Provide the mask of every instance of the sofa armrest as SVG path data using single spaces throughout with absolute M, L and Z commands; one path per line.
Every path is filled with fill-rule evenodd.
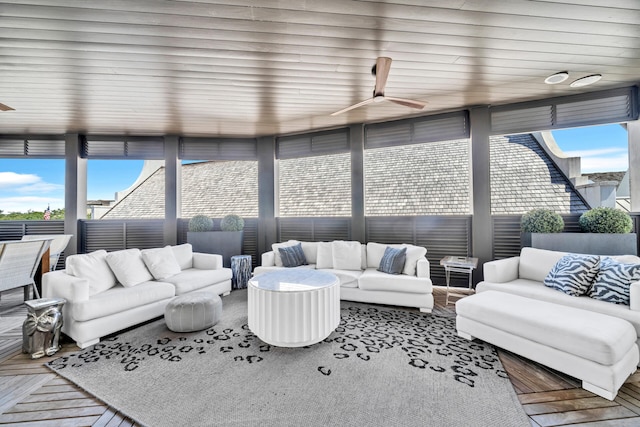
M 638 282 L 632 282 L 630 288 L 630 310 L 635 311 L 640 311 L 640 281 L 636 281 Z
M 89 284 L 87 279 L 79 278 L 66 274 L 65 270 L 60 270 L 47 273 L 42 276 L 42 293 L 44 298 L 63 298 L 70 302 L 85 301 L 89 299 Z
M 216 254 L 201 253 L 193 252 L 193 268 L 207 270 L 217 270 L 223 268 L 223 260 L 222 255 Z
M 272 250 L 267 252 L 263 253 L 261 257 L 261 266 L 269 267 L 271 266 L 275 266 L 275 254 Z
M 503 283 L 518 279 L 519 263 L 521 257 L 513 257 L 487 262 L 483 266 L 484 280 L 488 282 L 499 283 Z
M 419 277 L 423 277 L 430 278 L 430 264 L 428 260 L 424 257 L 417 261 L 416 270 L 416 276 Z

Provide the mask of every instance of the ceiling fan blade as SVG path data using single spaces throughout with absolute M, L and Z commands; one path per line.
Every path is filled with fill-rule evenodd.
M 384 94 L 384 92 L 391 65 L 392 59 L 387 57 L 378 57 L 376 63 L 375 69 L 376 81 L 374 92 L 374 96 Z
M 401 98 L 389 97 L 385 97 L 385 99 L 400 105 L 406 106 L 412 108 L 419 109 L 423 109 L 426 105 L 428 103 L 421 101 L 413 100 Z
M 343 109 L 338 111 L 331 114 L 331 116 L 335 116 L 351 110 L 368 104 L 374 102 L 374 98 L 371 98 Z
M 0 103 L 0 111 L 10 111 L 15 110 L 15 109 L 11 107 L 4 104 Z

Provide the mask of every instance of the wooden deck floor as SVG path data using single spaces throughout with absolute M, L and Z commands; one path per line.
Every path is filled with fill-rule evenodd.
M 105 404 L 42 366 L 51 358 L 45 358 L 34 361 L 21 353 L 22 336 L 21 327 L 26 311 L 22 303 L 22 290 L 3 293 L 0 302 L 0 426 L 60 427 L 73 426 L 133 426 L 137 425 Z M 525 411 L 530 417 L 531 426 L 540 427 L 546 426 L 623 427 L 640 426 L 640 370 L 625 383 L 613 403 L 580 388 L 578 380 L 554 371 L 505 351 L 499 351 L 499 355 Z M 433 292 L 439 309 L 454 310 L 454 305 L 443 307 L 445 295 L 443 289 L 438 288 Z M 56 357 L 78 349 L 72 344 L 66 343 Z

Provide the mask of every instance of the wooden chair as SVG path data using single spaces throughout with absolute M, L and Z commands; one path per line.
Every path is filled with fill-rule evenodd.
M 38 240 L 0 241 L 0 292 L 20 287 L 24 287 L 24 292 L 25 300 L 29 299 L 28 285 L 32 285 L 36 298 L 40 298 L 34 279 L 35 274 L 41 261 L 42 257 L 49 248 L 52 239 L 40 239 Z

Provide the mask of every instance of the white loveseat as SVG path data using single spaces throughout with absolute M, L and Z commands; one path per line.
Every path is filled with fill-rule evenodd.
M 78 347 L 84 348 L 98 342 L 101 337 L 163 315 L 166 305 L 173 297 L 198 291 L 206 291 L 224 295 L 230 293 L 232 272 L 229 268 L 223 268 L 221 255 L 194 253 L 190 244 L 145 250 L 131 249 L 113 252 L 97 251 L 87 254 L 68 256 L 65 269 L 44 274 L 42 285 L 44 298 L 64 298 L 67 302 L 63 309 L 63 332 L 77 342 Z
M 285 268 L 278 252 L 279 247 L 290 246 L 300 243 L 308 264 L 293 268 L 312 268 L 330 272 L 336 275 L 340 281 L 340 299 L 352 301 L 412 307 L 419 308 L 421 312 L 431 313 L 434 304 L 429 261 L 425 258 L 426 248 L 410 245 L 388 245 L 370 242 L 365 245 L 358 242 L 335 241 L 331 242 L 300 242 L 291 240 L 287 242 L 274 244 L 272 250 L 262 254 L 261 266 L 255 268 L 254 275 Z M 377 270 L 387 246 L 396 248 L 407 247 L 406 258 L 402 274 L 389 274 Z
M 630 306 L 622 305 L 590 298 L 589 296 L 571 296 L 544 285 L 544 279 L 554 266 L 567 253 L 526 247 L 521 250 L 520 256 L 488 262 L 484 264 L 484 281 L 477 284 L 476 291 L 479 293 L 491 290 L 498 291 L 603 314 L 623 319 L 631 323 L 635 330 L 638 337 L 640 337 L 640 282 L 632 283 L 630 289 Z M 634 255 L 610 256 L 622 263 L 640 263 L 640 258 Z M 640 348 L 640 338 L 636 342 Z

